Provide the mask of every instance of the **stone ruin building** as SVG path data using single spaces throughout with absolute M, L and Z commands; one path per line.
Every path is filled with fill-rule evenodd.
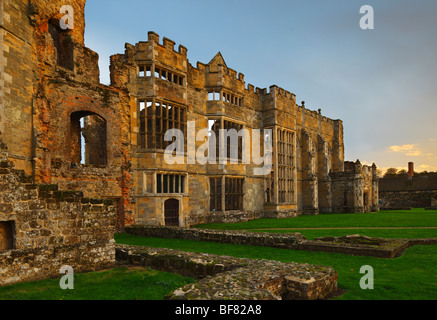
M 228 67 L 220 52 L 207 64 L 190 65 L 185 47 L 165 38 L 161 41 L 155 32 L 148 32 L 147 41 L 126 45 L 125 52 L 111 57 L 111 86 L 100 84 L 97 54 L 84 45 L 85 19 L 85 0 L 73 0 L 69 3 L 74 11 L 74 28 L 65 30 L 60 27 L 62 0 L 2 0 L 0 4 L 0 246 L 0 285 L 59 274 L 59 266 L 69 264 L 80 270 L 91 270 L 109 266 L 114 260 L 113 232 L 131 224 L 167 225 L 188 227 L 199 223 L 241 221 L 264 217 L 292 217 L 302 214 L 317 214 L 325 212 L 361 212 L 378 210 L 378 187 L 375 164 L 370 167 L 344 161 L 343 125 L 341 120 L 333 120 L 296 103 L 296 96 L 276 86 L 261 89 L 245 83 L 244 75 Z M 271 129 L 273 134 L 273 167 L 267 176 L 254 175 L 255 169 L 263 165 L 242 162 L 242 139 L 230 146 L 238 155 L 234 164 L 194 164 L 187 161 L 188 143 L 183 154 L 184 164 L 168 164 L 164 158 L 164 149 L 170 142 L 163 140 L 166 129 L 176 128 L 186 133 L 191 120 L 195 122 L 197 128 L 207 128 L 215 132 L 221 129 Z M 202 146 L 203 141 L 195 141 L 196 151 Z
M 414 175 L 414 162 L 408 162 L 408 173 L 405 175 L 399 175 L 384 177 L 379 180 L 379 196 L 380 208 L 383 210 L 407 210 L 413 208 L 423 208 L 435 210 L 437 209 L 437 173 Z

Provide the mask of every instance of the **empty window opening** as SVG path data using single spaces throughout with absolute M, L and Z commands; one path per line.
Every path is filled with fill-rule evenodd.
M 220 101 L 220 92 L 210 91 L 212 92 L 208 92 L 208 101 Z
M 140 115 L 139 119 L 140 123 L 140 148 L 150 148 L 165 149 L 173 142 L 171 141 L 164 141 L 165 133 L 171 129 L 178 129 L 184 134 L 184 138 L 180 142 L 184 142 L 184 147 L 186 144 L 186 109 L 180 105 L 170 104 L 156 100 L 154 105 L 151 101 L 140 101 Z M 155 128 L 151 127 L 153 123 L 155 123 Z M 174 136 L 173 141 L 177 139 Z
M 8 250 L 11 250 L 15 248 L 14 234 L 15 228 L 15 222 L 11 221 L 1 221 L 0 224 L 0 252 Z
M 214 131 L 216 143 L 216 157 L 221 157 L 234 160 L 238 160 L 242 161 L 243 141 L 244 131 L 241 131 L 244 129 L 243 125 L 231 121 L 223 120 L 223 128 L 221 120 L 208 120 L 209 132 L 210 137 Z M 220 129 L 225 129 L 223 143 L 221 140 Z M 224 154 L 219 153 L 222 146 L 223 148 L 222 152 L 226 152 L 226 158 Z
M 244 179 L 240 178 L 225 178 L 225 210 L 243 210 L 243 196 L 244 198 L 243 187 Z
M 167 72 L 163 70 L 161 73 L 161 79 L 163 80 L 167 80 Z
M 155 78 L 160 78 L 160 69 L 159 68 L 155 68 Z
M 139 77 L 144 77 L 145 75 L 145 68 L 144 67 L 140 67 L 139 70 Z
M 211 101 L 220 101 L 220 97 L 222 97 L 223 102 L 228 102 L 226 103 L 232 104 L 236 106 L 241 106 L 243 105 L 242 98 L 239 97 L 233 94 L 224 92 L 221 95 L 220 93 L 211 91 L 208 95 L 208 100 Z
M 210 178 L 210 211 L 221 211 L 222 209 L 222 178 L 220 177 L 218 178 Z
M 62 30 L 59 25 L 59 21 L 51 21 L 49 24 L 49 32 L 53 40 L 54 46 L 56 48 L 57 56 L 57 64 L 60 66 L 70 70 L 74 70 L 74 46 L 70 31 L 68 30 Z
M 183 81 L 184 77 L 173 73 L 173 72 L 159 68 L 155 67 L 155 78 L 167 81 L 171 83 L 177 84 L 183 86 Z
M 105 119 L 104 119 L 98 115 L 91 112 L 76 112 L 71 115 L 71 149 L 72 155 L 71 162 L 77 164 L 102 165 L 107 165 L 107 125 Z
M 157 193 L 160 194 L 181 194 L 185 193 L 185 175 L 179 174 L 157 174 Z

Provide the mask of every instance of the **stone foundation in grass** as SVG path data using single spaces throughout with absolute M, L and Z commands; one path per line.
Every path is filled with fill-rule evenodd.
M 370 256 L 384 258 L 396 258 L 403 254 L 404 250 L 410 246 L 410 241 L 406 239 L 390 239 L 372 238 L 358 235 L 354 235 L 336 238 L 332 237 L 319 238 L 315 240 L 307 240 L 301 233 L 280 233 L 252 232 L 236 230 L 224 230 L 192 229 L 176 227 L 159 227 L 136 225 L 125 227 L 126 232 L 137 236 L 205 241 L 243 245 L 262 246 L 286 249 L 312 251 L 319 251 L 364 256 Z
M 325 299 L 335 295 L 337 291 L 337 272 L 330 267 L 293 263 L 283 263 L 275 261 L 249 259 L 198 253 L 183 252 L 177 250 L 157 248 L 151 248 L 123 245 L 116 245 L 116 257 L 118 262 L 148 267 L 162 271 L 174 272 L 186 276 L 190 276 L 200 280 L 196 283 L 187 285 L 174 291 L 165 298 L 172 300 L 310 300 Z

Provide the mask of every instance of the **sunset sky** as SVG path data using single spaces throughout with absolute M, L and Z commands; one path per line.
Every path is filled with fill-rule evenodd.
M 344 121 L 345 160 L 354 161 L 358 159 L 365 164 L 375 163 L 382 170 L 391 167 L 407 169 L 408 161 L 414 162 L 416 171 L 437 171 L 437 0 L 408 1 L 404 0 L 330 0 L 310 0 L 306 1 L 280 0 L 263 1 L 233 0 L 212 1 L 206 0 L 171 0 L 151 1 L 129 0 L 88 0 L 86 7 L 86 22 L 85 45 L 100 54 L 101 82 L 109 85 L 109 55 L 123 53 L 125 42 L 133 44 L 147 40 L 147 31 L 153 31 L 176 42 L 176 48 L 180 43 L 188 49 L 188 59 L 194 67 L 198 61 L 207 63 L 220 51 L 229 67 L 244 74 L 246 82 L 263 89 L 276 85 L 296 94 L 298 102 L 305 101 L 306 107 L 313 110 L 322 109 L 322 114 L 333 119 L 340 119 Z M 360 25 L 360 8 L 364 5 L 372 5 L 375 14 L 373 30 L 361 30 Z

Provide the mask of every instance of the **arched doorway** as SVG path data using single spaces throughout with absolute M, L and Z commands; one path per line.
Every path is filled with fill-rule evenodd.
M 175 199 L 169 199 L 164 202 L 165 227 L 166 226 L 179 226 L 179 201 Z

